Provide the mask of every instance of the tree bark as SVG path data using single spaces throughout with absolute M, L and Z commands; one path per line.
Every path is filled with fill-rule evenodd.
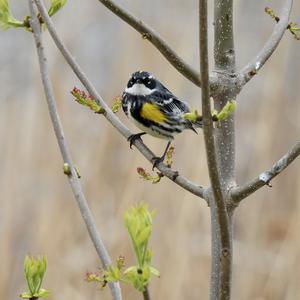
M 230 189 L 235 186 L 235 118 L 233 114 L 222 122 L 220 128 L 215 129 L 215 142 L 220 180 L 225 208 L 226 208 L 227 228 L 223 230 L 218 216 L 220 213 L 212 193 L 208 193 L 211 212 L 212 250 L 210 297 L 211 300 L 230 300 L 231 294 L 232 256 L 232 224 L 233 210 L 228 210 L 227 204 L 229 201 L 228 197 Z M 211 94 L 214 100 L 215 107 L 219 112 L 228 101 L 235 99 L 237 92 L 235 73 L 235 56 L 233 30 L 233 0 L 215 0 L 214 5 L 214 49 L 215 75 L 219 84 L 217 89 Z M 222 242 L 224 238 L 222 235 L 224 231 L 227 233 L 226 243 Z

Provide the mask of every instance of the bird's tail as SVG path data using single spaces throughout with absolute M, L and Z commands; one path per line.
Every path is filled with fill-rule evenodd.
M 198 115 L 192 120 L 188 120 L 189 125 L 188 127 L 194 131 L 195 131 L 195 128 L 202 128 L 203 126 L 203 117 L 199 115 Z M 219 121 L 219 120 L 216 115 L 212 115 L 212 121 L 215 122 Z

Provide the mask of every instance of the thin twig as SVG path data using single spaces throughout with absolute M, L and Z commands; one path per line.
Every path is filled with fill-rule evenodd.
M 159 35 L 149 26 L 134 16 L 127 10 L 111 0 L 97 0 L 100 2 L 112 12 L 119 17 L 128 24 L 141 34 L 143 38 L 149 40 L 161 53 L 180 73 L 195 84 L 195 85 L 200 86 L 200 74 L 189 65 L 180 58 L 168 44 Z
M 297 142 L 289 152 L 288 152 L 281 158 L 268 170 L 264 172 L 257 177 L 245 184 L 239 187 L 234 188 L 231 192 L 231 196 L 236 205 L 238 203 L 262 187 L 266 185 L 270 185 L 271 180 L 278 175 L 296 159 L 300 154 L 300 142 Z
M 85 87 L 91 96 L 98 102 L 105 111 L 104 115 L 106 118 L 117 130 L 124 137 L 127 139 L 132 134 L 130 131 L 111 110 L 106 103 L 98 93 L 94 87 L 83 72 L 80 67 L 75 60 L 58 35 L 56 30 L 51 19 L 48 15 L 44 5 L 41 0 L 34 0 L 38 7 L 40 13 L 47 26 L 49 32 L 58 48 L 74 72 Z M 170 168 L 163 163 L 159 163 L 157 167 L 162 174 L 170 179 L 176 183 L 183 188 L 200 197 L 203 198 L 204 188 L 200 186 L 193 183 Z M 141 152 L 148 161 L 153 162 L 155 156 L 151 150 L 140 140 L 135 140 L 133 143 L 137 149 Z
M 104 268 L 107 269 L 108 266 L 112 264 L 111 260 L 100 235 L 84 194 L 74 166 L 72 160 L 69 148 L 64 135 L 63 129 L 57 109 L 52 86 L 49 76 L 49 70 L 42 39 L 40 25 L 36 13 L 33 0 L 28 0 L 31 13 L 30 25 L 32 29 L 38 54 L 41 76 L 50 116 L 60 150 L 62 155 L 63 161 L 69 165 L 70 174 L 68 176 L 69 182 L 71 186 L 74 197 L 76 200 L 82 216 L 86 225 L 89 235 L 93 243 Z M 113 298 L 113 299 L 118 300 L 122 299 L 120 287 L 118 283 L 112 283 L 110 286 Z
M 260 70 L 276 49 L 280 42 L 288 26 L 290 13 L 292 8 L 293 0 L 286 0 L 281 11 L 280 18 L 279 22 L 274 25 L 274 29 L 270 37 L 264 46 L 255 58 L 242 69 L 239 73 L 239 77 L 242 85 L 245 85 L 253 76 L 257 74 L 259 70 Z

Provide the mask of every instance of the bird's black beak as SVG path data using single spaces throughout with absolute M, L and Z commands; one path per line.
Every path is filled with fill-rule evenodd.
M 138 79 L 137 78 L 136 83 L 141 84 L 142 83 L 141 79 Z

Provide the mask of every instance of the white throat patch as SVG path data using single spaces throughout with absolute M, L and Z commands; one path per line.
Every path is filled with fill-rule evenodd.
M 125 92 L 134 95 L 143 95 L 143 96 L 152 94 L 155 90 L 154 88 L 153 90 L 148 88 L 143 84 L 135 83 L 132 87 L 128 88 L 125 89 Z

